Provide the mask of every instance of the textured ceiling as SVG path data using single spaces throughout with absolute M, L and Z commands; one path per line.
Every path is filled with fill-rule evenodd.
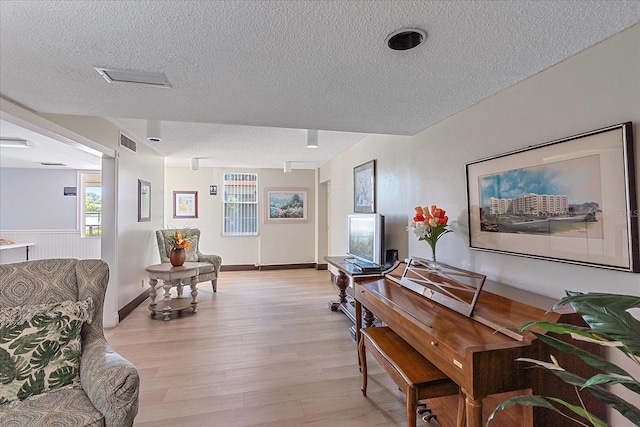
M 163 124 L 163 141 L 153 147 L 174 161 L 191 157 L 205 158 L 201 164 L 216 166 L 282 167 L 284 160 L 299 162 L 299 167 L 318 167 L 369 133 L 412 135 L 639 22 L 640 1 L 133 1 L 4 1 L 0 2 L 0 94 L 39 112 L 102 116 L 110 119 L 140 142 L 146 137 L 145 118 L 160 119 Z M 174 88 L 164 89 L 107 83 L 93 67 L 164 72 Z M 392 31 L 411 25 L 429 33 L 425 44 L 411 51 L 397 52 L 387 49 L 383 41 Z M 303 150 L 307 128 L 320 130 L 320 150 Z

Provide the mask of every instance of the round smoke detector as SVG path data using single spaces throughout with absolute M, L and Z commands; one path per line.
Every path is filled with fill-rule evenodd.
M 386 44 L 390 49 L 398 51 L 403 51 L 412 49 L 422 44 L 426 39 L 427 35 L 425 31 L 415 28 L 403 28 L 393 32 L 386 37 Z

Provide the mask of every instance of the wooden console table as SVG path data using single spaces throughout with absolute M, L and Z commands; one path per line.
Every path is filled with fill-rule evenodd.
M 168 263 L 157 264 L 148 267 L 144 270 L 149 273 L 151 290 L 149 294 L 150 300 L 149 310 L 152 312 L 152 317 L 156 313 L 162 313 L 165 321 L 171 320 L 171 313 L 175 311 L 181 311 L 190 308 L 194 314 L 197 312 L 197 280 L 198 270 L 202 263 L 195 262 L 186 262 L 181 266 L 175 267 Z M 182 298 L 182 286 L 181 281 L 186 278 L 191 278 L 190 284 L 191 292 L 191 299 Z M 156 299 L 157 295 L 156 288 L 159 279 L 163 281 L 164 297 L 162 301 L 156 303 Z M 172 298 L 170 294 L 171 287 L 175 283 L 178 287 L 178 297 Z
M 355 325 L 356 323 L 356 311 L 354 307 L 355 300 L 352 279 L 380 278 L 385 276 L 383 275 L 392 269 L 373 272 L 364 272 L 351 262 L 354 258 L 347 256 L 327 256 L 323 259 L 333 266 L 339 271 L 334 281 L 339 291 L 338 300 L 328 301 L 328 308 L 332 311 L 341 311 L 355 324 L 350 329 L 352 338 L 355 339 L 356 333 Z M 366 320 L 371 323 L 373 322 L 373 317 Z

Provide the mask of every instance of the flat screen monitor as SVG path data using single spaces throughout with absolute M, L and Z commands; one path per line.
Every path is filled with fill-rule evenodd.
M 347 221 L 347 254 L 355 259 L 356 264 L 364 266 L 368 263 L 380 266 L 384 264 L 385 257 L 384 254 L 384 236 L 385 232 L 384 227 L 384 216 L 380 214 L 349 214 Z

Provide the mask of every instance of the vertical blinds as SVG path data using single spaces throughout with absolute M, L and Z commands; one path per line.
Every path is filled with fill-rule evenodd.
M 257 190 L 258 186 L 256 173 L 225 173 L 223 178 L 224 184 L 224 198 L 223 202 L 224 216 L 224 222 L 223 235 L 258 235 L 258 203 Z

